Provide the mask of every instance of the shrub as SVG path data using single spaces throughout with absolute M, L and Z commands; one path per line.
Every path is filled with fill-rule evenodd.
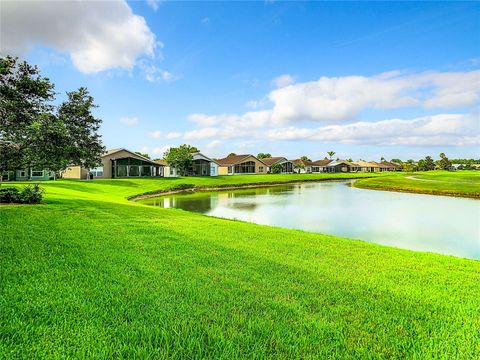
M 31 184 L 33 185 L 28 185 L 24 187 L 20 193 L 19 199 L 21 203 L 33 204 L 37 204 L 41 202 L 43 198 L 43 189 L 37 184 Z
M 18 188 L 8 187 L 6 188 L 0 188 L 0 203 L 16 203 L 20 202 L 20 196 Z
M 270 172 L 273 174 L 279 174 L 281 173 L 283 169 L 281 164 L 275 164 L 270 167 Z

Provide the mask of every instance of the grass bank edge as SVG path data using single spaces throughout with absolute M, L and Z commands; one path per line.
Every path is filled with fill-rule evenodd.
M 390 176 L 371 178 L 364 178 L 356 180 L 351 184 L 354 187 L 371 190 L 387 191 L 433 195 L 468 198 L 473 199 L 480 199 L 480 173 L 476 172 L 454 173 L 434 171 L 436 172 L 408 173 L 403 173 L 399 176 Z M 462 175 L 470 175 L 478 178 L 478 182 L 465 183 L 460 181 L 456 182 Z M 430 177 L 435 175 L 451 177 L 452 182 L 442 181 L 433 181 L 421 177 Z

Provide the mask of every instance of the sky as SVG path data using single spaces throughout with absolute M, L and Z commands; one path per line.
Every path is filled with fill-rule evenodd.
M 262 152 L 293 159 L 305 155 L 314 160 L 325 158 L 327 151 L 336 151 L 335 157 L 371 160 L 386 158 L 417 159 L 444 152 L 450 157 L 480 158 L 480 2 L 283 2 L 279 1 L 231 2 L 122 1 L 18 1 L 0 0 L 0 55 L 14 55 L 39 66 L 41 72 L 55 83 L 59 101 L 64 100 L 66 91 L 87 87 L 99 107 L 94 114 L 103 120 L 101 132 L 106 148 L 121 147 L 150 154 L 154 158 L 161 158 L 168 147 L 187 143 L 197 147 L 208 156 L 220 158 L 232 152 L 256 154 Z

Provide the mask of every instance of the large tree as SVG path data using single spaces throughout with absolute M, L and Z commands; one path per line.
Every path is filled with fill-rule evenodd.
M 167 150 L 164 155 L 164 158 L 168 165 L 177 169 L 177 171 L 181 176 L 185 176 L 189 168 L 192 163 L 194 153 L 199 152 L 198 148 L 185 144 L 178 147 L 172 147 Z
M 444 153 L 440 153 L 440 159 L 438 162 L 440 169 L 445 170 L 449 170 L 452 168 L 452 164 L 449 159 L 448 159 Z
M 270 153 L 258 153 L 257 158 L 260 159 L 268 158 L 272 157 Z
M 60 171 L 71 165 L 80 165 L 88 168 L 96 166 L 100 161 L 100 155 L 104 150 L 98 131 L 102 120 L 93 116 L 92 111 L 96 106 L 93 99 L 85 88 L 67 93 L 67 99 L 57 107 L 52 104 L 55 99 L 54 86 L 49 79 L 41 76 L 37 67 L 30 65 L 26 62 L 19 62 L 17 58 L 6 57 L 0 59 L 0 150 L 2 157 L 0 164 L 0 171 L 25 169 L 29 167 L 46 168 L 55 171 Z

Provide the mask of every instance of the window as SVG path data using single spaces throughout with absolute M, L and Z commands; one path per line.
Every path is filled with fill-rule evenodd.
M 174 168 L 172 167 L 170 167 L 170 175 L 174 175 Z
M 259 172 L 263 172 L 264 171 L 264 167 L 262 166 L 259 167 Z
M 233 173 L 233 167 L 231 166 L 228 167 L 228 172 L 229 174 Z
M 21 170 L 19 174 L 20 177 L 26 177 L 26 171 L 25 170 Z
M 255 173 L 255 162 L 251 161 L 247 161 L 249 162 L 246 162 L 235 165 L 235 173 Z
M 32 172 L 31 176 L 34 177 L 43 177 L 43 170 L 41 171 L 32 171 Z
M 101 167 L 97 167 L 90 170 L 90 172 L 93 176 L 94 177 L 102 177 L 103 175 L 103 166 L 99 166 Z

